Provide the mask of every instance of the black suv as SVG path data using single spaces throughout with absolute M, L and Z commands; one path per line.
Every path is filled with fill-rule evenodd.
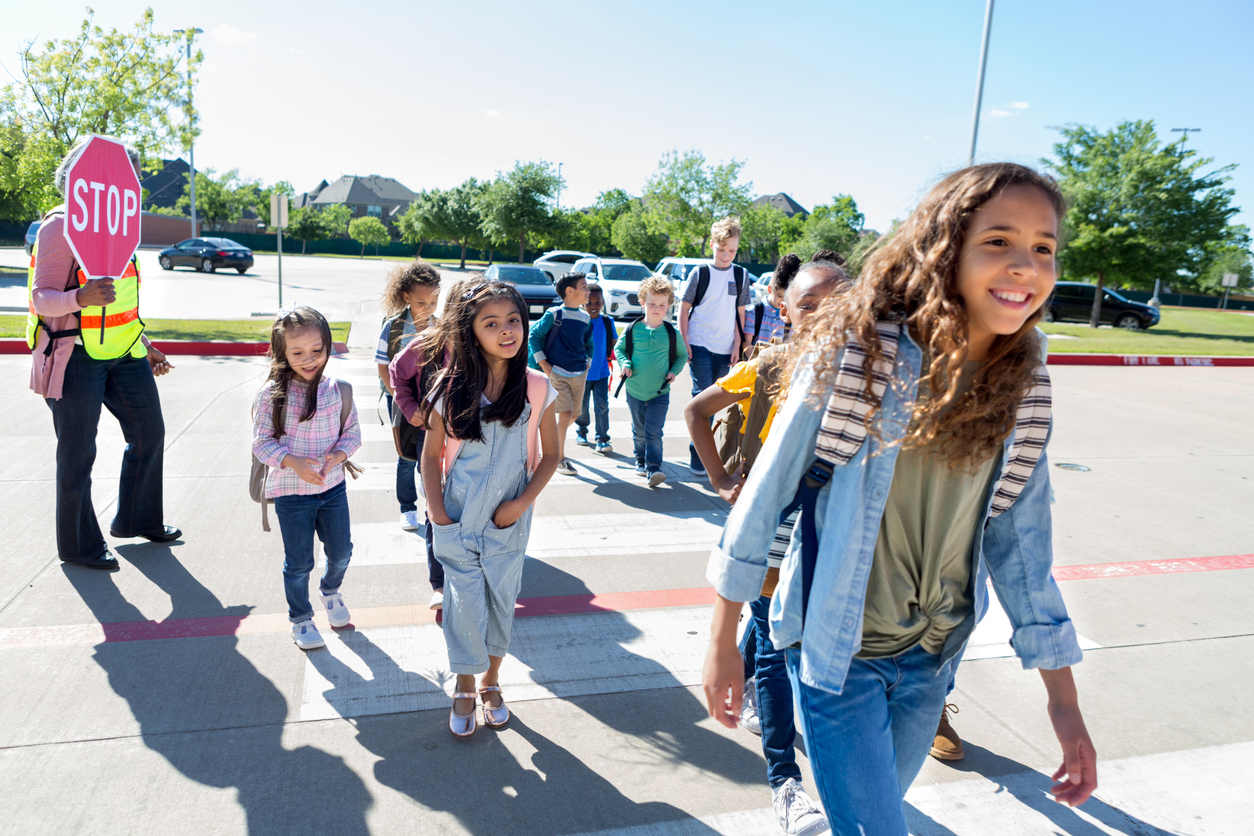
M 1053 293 L 1044 307 L 1043 318 L 1045 322 L 1079 321 L 1084 322 L 1090 321 L 1096 286 L 1079 282 L 1057 282 Z M 1133 330 L 1145 329 L 1158 324 L 1160 317 L 1158 310 L 1148 305 L 1129 300 L 1113 290 L 1103 288 L 1100 323 Z

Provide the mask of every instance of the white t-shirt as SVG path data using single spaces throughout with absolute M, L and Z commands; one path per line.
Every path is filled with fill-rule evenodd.
M 701 346 L 714 354 L 738 355 L 739 332 L 735 323 L 743 316 L 743 309 L 751 305 L 751 293 L 747 274 L 743 274 L 741 290 L 737 297 L 734 265 L 725 270 L 717 270 L 711 264 L 709 283 L 700 305 L 693 307 L 689 313 L 688 336 L 687 344 Z M 688 275 L 683 301 L 692 304 L 696 296 L 700 266 L 693 268 Z

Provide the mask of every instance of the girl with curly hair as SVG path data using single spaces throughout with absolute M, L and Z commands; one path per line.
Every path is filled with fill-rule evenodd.
M 800 508 L 800 519 L 785 559 L 770 610 L 771 640 L 785 655 L 817 786 L 834 832 L 905 835 L 902 798 L 928 755 L 953 670 L 987 602 L 989 576 L 1014 628 L 1012 643 L 1025 668 L 1039 668 L 1047 692 L 1049 717 L 1064 753 L 1052 792 L 1059 801 L 1080 805 L 1096 787 L 1096 756 L 1081 714 L 1070 667 L 1082 659 L 1077 637 L 1051 572 L 1050 486 L 1044 449 L 1050 427 L 1050 398 L 1043 337 L 1034 327 L 1055 282 L 1061 195 L 1054 181 L 1020 165 L 992 164 L 963 169 L 941 180 L 894 235 L 871 255 L 852 290 L 826 302 L 792 338 L 785 404 L 711 556 L 708 576 L 718 592 L 703 680 L 711 715 L 730 728 L 736 725 L 745 673 L 734 637 L 742 603 L 757 598 L 767 569 L 766 558 L 781 514 Z

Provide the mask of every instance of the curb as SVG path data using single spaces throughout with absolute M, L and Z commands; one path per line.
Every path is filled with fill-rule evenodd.
M 1182 366 L 1216 367 L 1223 366 L 1254 366 L 1254 357 L 1236 356 L 1218 356 L 1214 357 L 1200 356 L 1138 355 L 1050 353 L 1047 360 L 1048 365 L 1134 366 L 1155 366 L 1159 367 Z
M 152 344 L 164 354 L 172 356 L 241 356 L 258 357 L 266 355 L 269 346 L 268 342 L 185 341 L 153 340 Z M 0 339 L 0 355 L 30 354 L 31 350 L 23 338 Z M 333 347 L 333 355 L 343 355 L 349 351 L 344 342 L 334 342 Z

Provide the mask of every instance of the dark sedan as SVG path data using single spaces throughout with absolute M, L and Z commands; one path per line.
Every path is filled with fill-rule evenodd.
M 1043 317 L 1045 322 L 1060 322 L 1069 321 L 1090 322 L 1096 287 L 1085 283 L 1060 281 L 1056 283 L 1055 290 L 1045 305 Z M 1113 290 L 1104 287 L 1101 309 L 1101 323 L 1132 330 L 1146 329 L 1158 324 L 1160 317 L 1159 311 L 1149 305 L 1129 300 Z
M 548 309 L 559 304 L 560 300 L 554 285 L 542 269 L 530 266 L 512 266 L 492 265 L 483 273 L 486 279 L 503 281 L 514 285 L 528 306 L 529 318 L 539 318 Z
M 254 265 L 253 254 L 251 250 L 229 239 L 213 237 L 203 237 L 184 240 L 172 247 L 162 250 L 159 255 L 159 263 L 163 269 L 170 270 L 178 266 L 189 266 L 206 273 L 212 273 L 221 268 L 234 269 L 243 274 Z

